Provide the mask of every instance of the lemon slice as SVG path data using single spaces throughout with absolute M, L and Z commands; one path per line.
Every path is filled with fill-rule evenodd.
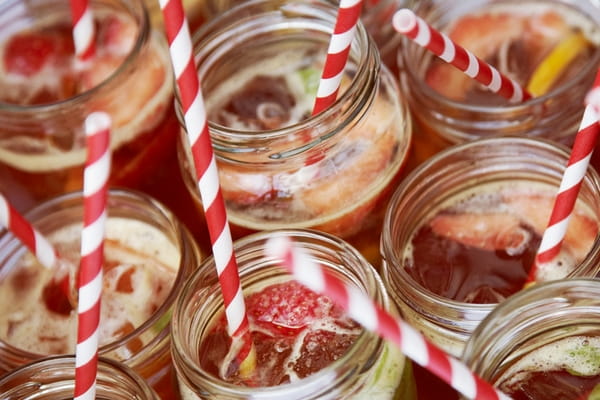
M 586 49 L 589 43 L 581 32 L 572 33 L 559 42 L 546 58 L 540 63 L 532 75 L 526 90 L 534 96 L 539 96 L 546 93 L 566 68 L 580 52 Z
M 244 379 L 248 379 L 253 376 L 256 369 L 256 352 L 255 347 L 253 344 L 249 353 L 245 359 L 241 362 L 239 369 L 240 376 Z

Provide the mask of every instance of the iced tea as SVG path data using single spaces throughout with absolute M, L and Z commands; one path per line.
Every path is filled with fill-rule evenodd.
M 130 192 L 110 191 L 106 233 L 99 335 L 100 355 L 122 361 L 133 368 L 146 379 L 163 398 L 172 398 L 173 390 L 168 338 L 171 307 L 185 278 L 198 263 L 200 256 L 196 246 L 186 229 L 162 206 L 149 198 Z M 0 352 L 3 356 L 0 362 L 1 369 L 6 372 L 22 364 L 47 355 L 74 353 L 77 340 L 77 309 L 61 291 L 53 279 L 53 272 L 42 266 L 11 234 L 5 234 L 0 241 Z M 63 259 L 70 265 L 75 275 L 79 260 L 82 219 L 82 200 L 79 192 L 48 201 L 32 211 L 30 220 L 53 244 Z
M 393 78 L 385 67 L 380 65 L 376 49 L 360 23 L 344 74 L 338 99 L 331 108 L 316 116 L 311 115 L 335 13 L 331 4 L 299 1 L 262 1 L 245 3 L 209 23 L 195 35 L 195 50 L 204 91 L 210 131 L 216 154 L 222 191 L 235 238 L 251 232 L 292 227 L 318 229 L 340 236 L 354 245 L 375 265 L 379 265 L 377 243 L 384 209 L 408 152 L 411 135 L 411 124 Z M 190 191 L 197 193 L 188 155 L 186 169 Z M 247 14 L 252 16 L 246 19 L 235 18 Z
M 503 137 L 479 140 L 448 148 L 414 170 L 398 188 L 391 200 L 385 219 L 382 237 L 382 277 L 389 293 L 396 302 L 405 320 L 446 351 L 458 357 L 474 329 L 496 305 L 523 289 L 548 220 L 569 154 L 567 149 L 553 142 L 527 138 Z M 553 280 L 580 276 L 589 277 L 598 274 L 600 214 L 597 199 L 600 194 L 597 173 L 590 169 L 584 179 L 560 254 L 553 262 L 542 264 L 538 269 L 536 281 Z M 434 386 L 435 377 L 415 365 L 418 389 L 429 392 Z M 436 390 L 445 390 L 444 386 L 437 385 Z
M 179 126 L 173 107 L 173 83 L 171 66 L 164 34 L 151 28 L 143 2 L 113 0 L 91 3 L 96 31 L 96 56 L 88 62 L 79 63 L 74 54 L 69 2 L 54 0 L 37 0 L 25 2 L 10 0 L 0 4 L 0 189 L 20 211 L 24 211 L 46 199 L 69 191 L 81 189 L 85 157 L 84 121 L 89 113 L 100 110 L 109 113 L 113 121 L 111 145 L 114 165 L 109 184 L 139 189 L 153 195 L 175 210 L 180 203 L 180 194 L 187 195 L 176 160 L 176 144 Z
M 570 279 L 539 284 L 512 297 L 499 306 L 480 324 L 467 344 L 463 358 L 470 368 L 514 399 L 543 400 L 550 399 L 581 400 L 596 399 L 600 391 L 600 310 L 598 302 L 600 291 L 597 281 L 590 279 Z
M 415 140 L 410 167 L 416 166 L 443 149 L 455 144 L 493 136 L 517 136 L 540 137 L 570 144 L 581 120 L 585 94 L 591 86 L 600 61 L 600 9 L 594 1 L 533 0 L 521 1 L 510 0 L 490 1 L 435 2 L 426 0 L 419 2 L 416 10 L 427 22 L 482 59 L 486 61 L 533 93 L 535 98 L 520 104 L 511 104 L 501 96 L 494 95 L 474 80 L 413 43 L 406 42 L 400 51 L 402 88 L 409 96 L 410 107 L 415 120 Z
M 252 235 L 237 241 L 234 245 L 238 260 L 248 315 L 257 355 L 257 366 L 249 376 L 241 376 L 232 360 L 235 354 L 226 330 L 221 296 L 215 280 L 214 263 L 209 258 L 190 280 L 176 306 L 173 319 L 173 352 L 183 399 L 242 399 L 251 397 L 257 399 L 278 398 L 301 399 L 379 399 L 412 398 L 411 380 L 407 375 L 404 358 L 399 349 L 367 332 L 350 318 L 327 297 L 314 293 L 291 279 L 275 261 L 264 256 L 264 245 L 270 236 L 276 234 L 288 235 L 308 252 L 313 259 L 345 280 L 351 281 L 387 308 L 391 305 L 374 269 L 352 248 L 337 238 L 314 231 L 270 231 Z

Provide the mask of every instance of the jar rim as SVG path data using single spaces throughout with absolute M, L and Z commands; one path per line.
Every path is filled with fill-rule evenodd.
M 207 59 L 217 46 L 230 40 L 233 30 L 244 37 L 235 37 L 238 44 L 251 40 L 257 34 L 246 27 L 255 25 L 260 26 L 265 25 L 263 29 L 268 32 L 284 31 L 289 36 L 291 32 L 305 31 L 298 26 L 294 26 L 290 21 L 296 21 L 299 26 L 308 17 L 314 23 L 309 27 L 317 33 L 331 35 L 335 21 L 335 8 L 333 4 L 320 0 L 316 1 L 300 0 L 289 1 L 281 0 L 252 0 L 242 3 L 225 12 L 222 18 L 232 18 L 238 14 L 245 17 L 229 23 L 225 28 L 219 28 L 222 19 L 216 18 L 201 27 L 193 36 L 194 52 L 198 73 L 202 78 L 208 68 L 217 63 Z M 347 90 L 340 92 L 335 102 L 323 112 L 293 124 L 270 130 L 241 130 L 228 127 L 209 120 L 208 124 L 212 137 L 216 136 L 215 147 L 221 149 L 219 138 L 226 142 L 251 139 L 266 141 L 285 137 L 293 132 L 314 130 L 327 121 L 334 119 L 338 125 L 334 132 L 325 131 L 325 135 L 316 136 L 309 143 L 294 151 L 303 151 L 308 147 L 316 145 L 329 135 L 341 130 L 343 126 L 339 126 L 344 121 L 350 122 L 360 110 L 364 110 L 373 99 L 366 95 L 364 86 L 376 85 L 378 71 L 383 67 L 380 63 L 379 56 L 362 23 L 358 22 L 348 58 L 356 61 L 357 70 Z M 260 19 L 278 18 L 282 24 L 259 24 Z M 254 11 L 254 8 L 262 5 L 271 6 L 275 9 Z M 345 109 L 344 105 L 352 101 L 359 101 L 359 105 Z M 180 100 L 176 95 L 176 100 L 180 105 Z M 285 41 L 285 35 L 280 40 Z M 342 117 L 336 117 L 339 113 Z
M 61 387 L 75 385 L 75 377 L 76 355 L 62 355 L 42 358 L 21 366 L 0 377 L 0 385 L 4 382 L 8 383 L 12 380 L 19 380 L 19 375 L 33 373 L 39 370 L 44 374 L 47 374 L 49 378 L 62 379 L 61 381 L 48 383 L 48 390 L 57 393 L 60 388 L 51 384 L 55 383 L 59 383 Z M 97 385 L 114 390 L 120 388 L 125 389 L 125 384 L 129 390 L 135 390 L 136 393 L 120 393 L 123 395 L 143 395 L 145 400 L 158 399 L 157 395 L 147 382 L 129 367 L 124 364 L 108 358 L 102 357 L 98 357 L 98 376 Z M 26 386 L 32 393 L 36 393 L 41 389 L 37 386 L 30 387 L 31 383 L 29 375 L 28 379 L 19 383 Z M 60 375 L 53 374 L 52 371 L 60 372 Z M 20 386 L 16 386 L 12 388 L 18 390 Z M 115 384 L 119 385 L 115 389 Z
M 554 341 L 574 336 L 583 336 L 587 328 L 583 325 L 598 326 L 594 331 L 600 329 L 600 282 L 594 278 L 572 278 L 572 279 L 541 282 L 514 295 L 491 311 L 475 330 L 465 346 L 462 356 L 462 361 L 485 379 L 497 380 L 500 376 L 499 368 L 513 363 L 516 357 L 521 355 L 526 351 L 534 350 Z M 585 321 L 578 320 L 567 313 L 577 313 L 579 317 L 584 317 Z M 574 326 L 581 328 L 575 332 Z M 544 340 L 536 344 L 540 337 Z
M 448 316 L 467 315 L 470 319 L 466 320 L 465 326 L 475 327 L 483 317 L 496 307 L 498 303 L 478 304 L 463 302 L 447 298 L 430 291 L 414 280 L 402 267 L 403 263 L 402 249 L 397 248 L 393 233 L 394 222 L 398 214 L 398 208 L 403 207 L 403 199 L 414 191 L 413 185 L 421 187 L 430 187 L 435 184 L 431 179 L 429 170 L 439 165 L 446 170 L 450 170 L 453 165 L 447 164 L 447 157 L 470 154 L 478 148 L 486 147 L 506 152 L 507 146 L 516 147 L 533 147 L 547 154 L 554 154 L 564 159 L 565 165 L 569 158 L 569 152 L 567 147 L 547 139 L 513 136 L 486 138 L 452 146 L 436 154 L 420 165 L 407 176 L 392 195 L 385 214 L 381 238 L 381 245 L 383 261 L 382 273 L 387 281 L 397 281 L 390 276 L 392 272 L 399 275 L 410 292 L 414 291 L 415 295 L 409 298 L 416 297 L 423 298 L 423 304 L 428 306 L 442 305 L 449 310 L 443 317 L 434 313 L 426 315 L 439 321 Z M 591 265 L 592 261 L 600 254 L 600 237 L 597 236 L 592 247 L 586 256 L 569 275 L 571 277 L 585 266 L 593 267 L 596 272 L 600 269 L 600 265 L 596 266 Z M 586 173 L 584 181 L 594 190 L 600 192 L 600 175 L 591 167 Z M 406 210 L 402 215 L 407 215 Z

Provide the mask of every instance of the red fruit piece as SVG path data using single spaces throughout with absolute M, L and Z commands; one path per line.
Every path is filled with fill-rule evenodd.
M 340 317 L 342 312 L 329 298 L 319 295 L 296 282 L 292 281 L 287 283 L 272 285 L 257 293 L 253 294 L 246 299 L 247 310 L 249 318 L 256 325 L 271 332 L 275 335 L 294 336 L 300 333 L 303 329 L 316 321 L 328 316 L 333 317 Z
M 49 59 L 56 50 L 56 44 L 52 39 L 35 33 L 23 33 L 14 36 L 9 40 L 5 48 L 4 57 L 4 63 L 6 71 L 11 73 L 20 74 L 26 76 L 31 76 L 38 72 L 48 61 Z
M 56 282 L 54 281 L 49 283 L 44 287 L 42 295 L 46 306 L 49 311 L 62 315 L 67 316 L 74 310 L 67 296 L 64 291 L 64 287 L 62 282 Z
M 98 23 L 96 27 L 98 35 L 98 45 L 109 50 L 109 53 L 114 54 L 129 54 L 138 34 L 136 24 L 130 21 L 123 20 L 123 19 L 116 16 L 108 16 Z

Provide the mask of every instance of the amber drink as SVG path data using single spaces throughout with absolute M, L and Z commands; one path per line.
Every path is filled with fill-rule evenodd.
M 351 282 L 391 312 L 395 311 L 375 271 L 358 252 L 346 243 L 330 235 L 308 230 L 288 230 L 253 234 L 234 242 L 234 251 L 237 256 L 246 307 L 257 356 L 256 368 L 249 374 L 242 374 L 230 363 L 236 351 L 231 349 L 231 341 L 226 331 L 222 299 L 219 289 L 213 260 L 209 258 L 190 279 L 178 301 L 173 314 L 172 347 L 180 388 L 184 399 L 261 399 L 276 398 L 299 399 L 412 399 L 411 382 L 407 375 L 405 359 L 398 348 L 366 331 L 348 316 L 327 297 L 311 291 L 293 280 L 277 262 L 265 255 L 265 242 L 274 235 L 286 235 L 306 251 L 310 258 L 345 281 Z
M 164 398 L 172 398 L 176 387 L 172 385 L 171 365 L 169 351 L 169 324 L 172 305 L 185 279 L 200 261 L 200 253 L 188 232 L 166 208 L 148 197 L 134 192 L 110 191 L 105 244 L 99 337 L 100 355 L 121 361 L 135 370 Z M 77 310 L 75 304 L 62 293 L 49 270 L 41 265 L 11 234 L 6 233 L 0 239 L 0 369 L 6 372 L 32 360 L 51 355 L 74 353 L 77 340 Z M 37 229 L 51 241 L 66 264 L 71 266 L 73 275 L 79 260 L 83 205 L 80 191 L 53 199 L 32 210 L 27 216 Z
M 505 137 L 479 140 L 448 148 L 414 170 L 395 192 L 387 212 L 382 235 L 382 250 L 383 258 L 382 277 L 390 294 L 398 306 L 403 317 L 433 342 L 454 356 L 460 356 L 465 343 L 479 323 L 495 306 L 524 288 L 550 214 L 569 155 L 568 150 L 552 142 L 526 138 Z M 575 277 L 593 277 L 598 273 L 600 252 L 599 230 L 600 226 L 600 211 L 597 200 L 600 190 L 597 172 L 590 169 L 584 179 L 559 256 L 537 268 L 536 281 L 544 281 Z M 421 387 L 429 391 L 430 384 Z
M 328 42 L 335 19 L 335 6 L 324 2 L 263 0 L 245 3 L 216 18 L 195 34 L 194 45 L 217 163 L 222 191 L 235 238 L 256 231 L 285 228 L 314 228 L 340 236 L 358 248 L 374 265 L 378 265 L 377 241 L 384 209 L 408 152 L 411 135 L 411 124 L 393 78 L 385 67 L 380 65 L 377 51 L 362 25 L 358 25 L 338 99 L 330 108 L 316 116 L 311 115 Z M 189 188 L 200 201 L 189 156 L 184 166 Z
M 110 177 L 110 184 L 138 189 L 150 193 L 171 206 L 177 200 L 171 185 L 178 177 L 183 187 L 175 156 L 178 124 L 173 107 L 173 78 L 164 34 L 151 27 L 142 1 L 103 0 L 90 2 L 95 28 L 95 56 L 86 62 L 80 62 L 74 55 L 72 32 L 72 18 L 69 3 L 57 0 L 37 0 L 29 1 L 9 0 L 0 4 L 0 189 L 21 212 L 49 198 L 67 192 L 81 189 L 85 154 L 84 120 L 92 111 L 106 111 L 112 118 L 111 146 L 114 167 Z
M 544 400 L 548 399 L 575 400 L 593 400 L 600 392 L 600 305 L 598 301 L 600 290 L 599 282 L 591 279 L 571 279 L 539 284 L 512 297 L 492 311 L 475 331 L 466 346 L 463 358 L 466 364 L 482 377 L 492 383 L 515 400 Z
M 431 25 L 483 60 L 494 66 L 503 74 L 513 79 L 535 97 L 523 103 L 512 104 L 507 99 L 492 93 L 472 78 L 410 41 L 405 41 L 400 51 L 401 73 L 401 86 L 409 96 L 410 108 L 415 120 L 415 141 L 412 164 L 416 166 L 437 152 L 452 145 L 493 136 L 516 136 L 539 137 L 553 140 L 569 145 L 577 131 L 583 112 L 583 98 L 592 85 L 600 60 L 600 9 L 595 1 L 525 0 L 440 2 L 427 0 L 419 2 L 415 11 Z

